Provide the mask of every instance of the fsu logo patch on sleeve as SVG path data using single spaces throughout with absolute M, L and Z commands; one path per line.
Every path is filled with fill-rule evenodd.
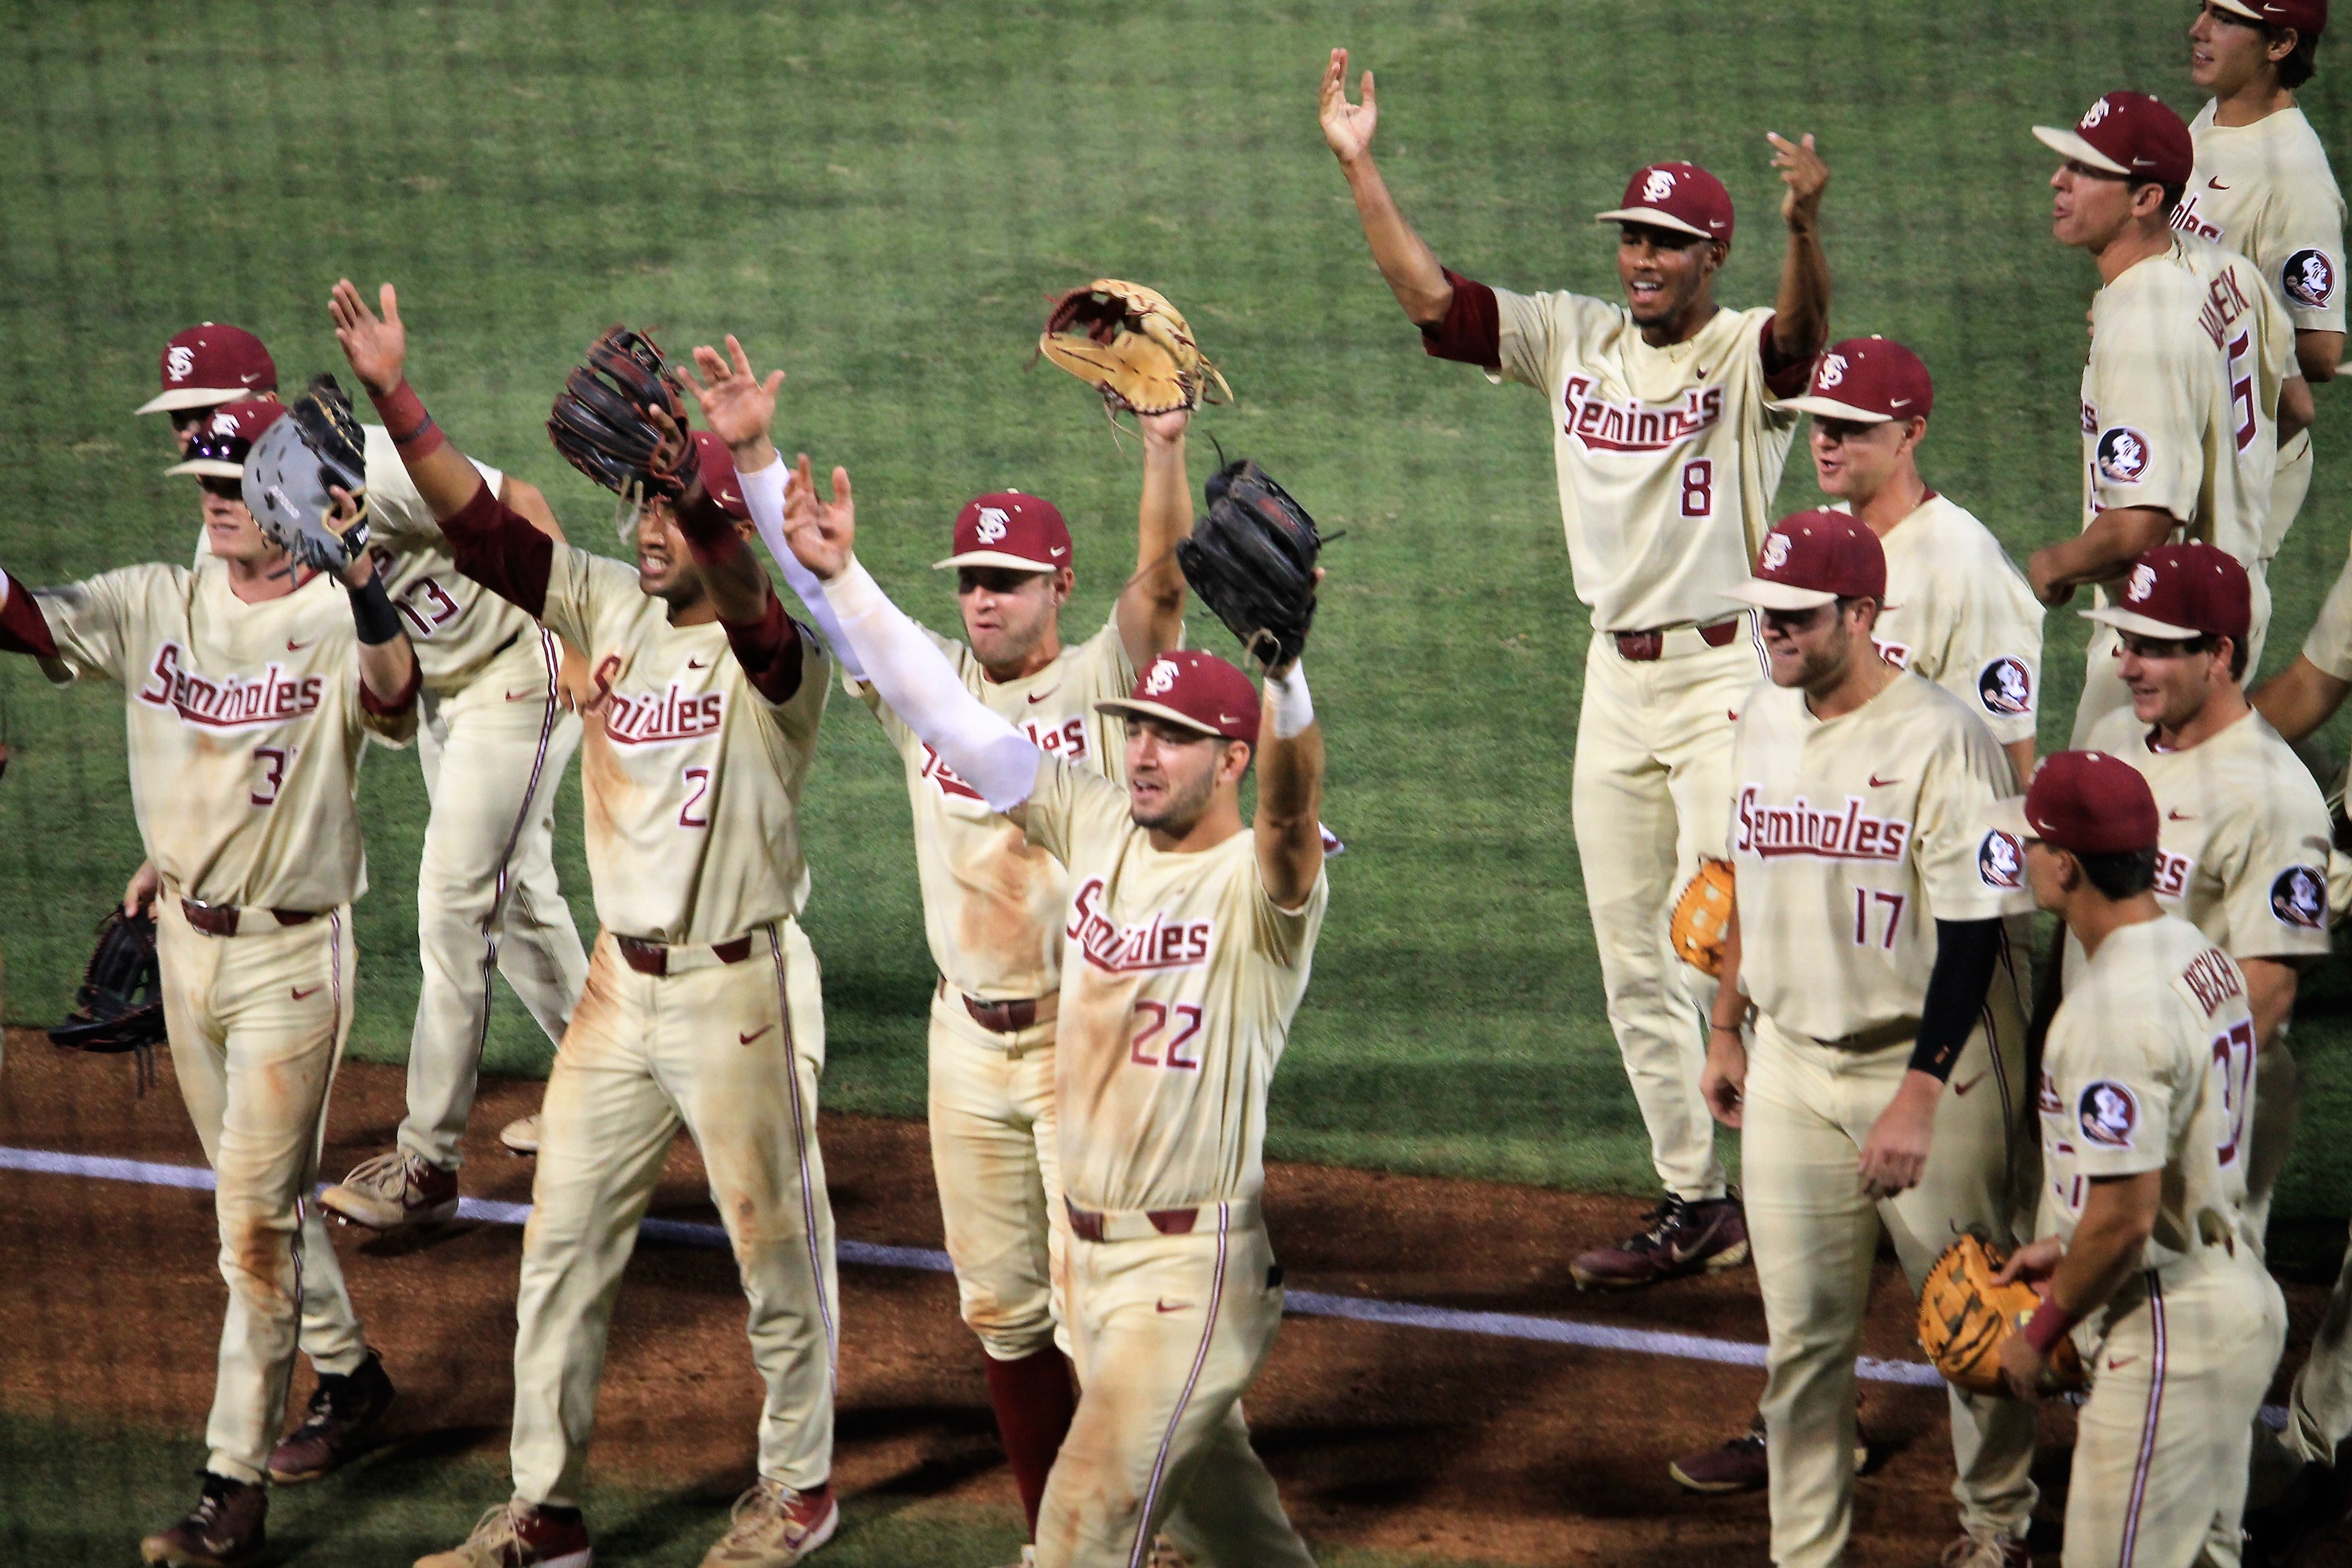
M 2283 290 L 2291 303 L 2309 309 L 2323 308 L 2331 302 L 2336 286 L 2336 265 L 2323 250 L 2306 247 L 2293 254 L 2282 268 L 2281 281 Z
M 2085 1086 L 2078 1102 L 2078 1121 L 2082 1134 L 2090 1143 L 2101 1148 L 2131 1150 L 2137 1121 L 2137 1098 L 2129 1088 L 2114 1080 L 2099 1079 Z
M 2096 466 L 2101 476 L 2116 484 L 2131 484 L 2138 482 L 2147 471 L 2149 458 L 2148 443 L 2141 432 L 2127 426 L 2113 426 L 2099 435 L 2096 449 Z
M 2007 716 L 2029 714 L 2034 710 L 2032 673 L 2023 660 L 2012 656 L 2001 656 L 1989 662 L 1981 670 L 1977 684 L 1982 707 L 1990 713 Z
M 2299 864 L 2281 872 L 2271 886 L 2270 901 L 2274 917 L 2284 924 L 2299 929 L 2322 930 L 2326 925 L 2326 881 L 2319 868 Z
M 1987 887 L 2013 891 L 2023 885 L 2022 847 L 2014 837 L 2003 831 L 1993 830 L 1987 833 L 1980 845 L 1978 859 L 1980 879 Z

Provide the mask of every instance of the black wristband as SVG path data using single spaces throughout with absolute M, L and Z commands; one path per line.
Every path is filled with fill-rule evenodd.
M 381 646 L 399 636 L 402 628 L 400 617 L 378 575 L 372 574 L 363 585 L 348 591 L 359 642 L 366 646 Z

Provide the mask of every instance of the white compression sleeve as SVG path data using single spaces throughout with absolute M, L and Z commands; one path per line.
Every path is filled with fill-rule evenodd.
M 1289 670 L 1280 677 L 1267 675 L 1264 689 L 1276 739 L 1294 739 L 1316 722 L 1311 698 L 1303 673 L 1303 664 L 1295 660 Z
M 853 559 L 846 571 L 821 588 L 838 619 L 845 647 L 865 666 L 865 676 L 909 729 L 929 745 L 997 812 L 1007 811 L 1029 799 L 1034 788 L 1043 752 L 1004 720 L 983 705 L 965 687 L 934 644 L 887 598 L 861 564 Z
M 837 660 L 852 678 L 864 682 L 866 675 L 844 635 L 823 584 L 793 554 L 785 537 L 782 511 L 792 469 L 779 458 L 755 473 L 738 472 L 739 483 L 761 541 L 792 589 L 807 608 Z

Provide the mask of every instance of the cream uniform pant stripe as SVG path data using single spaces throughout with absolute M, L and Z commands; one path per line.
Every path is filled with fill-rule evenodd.
M 1229 1206 L 1222 1203 L 1217 1205 L 1217 1226 L 1213 1280 L 1198 1348 L 1159 1446 L 1144 1496 L 1129 1561 L 1129 1568 L 1142 1568 L 1150 1547 L 1150 1536 L 1144 1524 L 1153 1517 L 1179 1427 L 1197 1389 L 1215 1334 L 1230 1249 Z
M 809 1156 L 810 1142 L 807 1110 L 803 1102 L 798 1073 L 789 1075 L 794 1150 L 798 1172 L 803 1230 L 813 1279 L 824 1279 L 826 1259 L 819 1252 L 819 1226 Z M 773 926 L 766 932 L 776 985 L 780 1017 L 783 1019 L 787 1039 L 792 1035 L 790 993 L 783 945 Z M 838 1338 L 830 1290 L 819 1289 L 816 1300 L 826 1339 L 829 1378 L 837 1383 Z
M 2143 1423 L 2142 1436 L 2129 1495 L 2128 1511 L 2120 1551 L 2119 1568 L 2132 1568 L 2149 1473 L 2154 1459 L 2161 1417 L 2167 1369 L 2168 1330 L 2161 1279 L 2153 1270 L 2145 1275 L 2152 1343 L 2149 1389 Z

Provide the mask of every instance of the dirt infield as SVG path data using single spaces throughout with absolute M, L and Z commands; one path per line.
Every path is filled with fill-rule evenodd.
M 1525 1564 L 1765 1562 L 1763 1499 L 1693 1500 L 1667 1479 L 1666 1459 L 1743 1426 L 1762 1381 L 1755 1368 L 1318 1318 L 1292 1318 L 1249 1405 L 1257 1440 L 1309 1539 Z M 214 1268 L 208 1192 L 0 1170 L 0 1308 L 15 1352 L 0 1358 L 0 1410 L 199 1432 L 209 1398 L 223 1288 Z M 1759 1341 L 1761 1316 L 1748 1270 L 1619 1299 L 1577 1293 L 1564 1261 L 1580 1247 L 1623 1234 L 1641 1204 L 1531 1189 L 1280 1164 L 1269 1172 L 1267 1220 L 1292 1288 Z M 617 1311 L 599 1417 L 595 1464 L 614 1477 L 724 1490 L 750 1478 L 757 1401 L 731 1262 L 722 1249 L 648 1241 L 640 1246 Z M 1012 1482 L 997 1457 L 975 1344 L 957 1321 L 951 1280 L 938 1273 L 845 1265 L 837 1480 L 845 1488 L 1013 1505 Z M 391 1441 L 499 1453 L 506 1436 L 518 1227 L 463 1221 L 409 1243 L 338 1235 L 355 1300 L 403 1394 Z M 22 1030 L 10 1035 L 0 1082 L 0 1145 L 196 1165 L 202 1159 L 170 1077 L 135 1101 L 128 1063 L 68 1058 Z M 1854 1563 L 1927 1563 L 1953 1531 L 1942 1397 L 1935 1390 L 1872 1384 L 1865 1419 L 1883 1453 L 1860 1488 Z M 826 1116 L 821 1131 L 843 1239 L 936 1248 L 941 1239 L 921 1127 L 877 1119 Z M 397 1070 L 354 1066 L 340 1080 L 331 1124 L 330 1173 L 388 1145 L 402 1103 Z M 536 1103 L 537 1084 L 486 1082 L 462 1184 L 469 1196 L 527 1203 L 531 1166 L 497 1149 L 495 1129 Z M 1874 1356 L 1914 1359 L 1904 1282 L 1883 1260 L 1864 1349 Z M 666 1219 L 713 1220 L 691 1144 L 679 1142 L 652 1213 Z M 2320 1285 L 2291 1284 L 2293 1365 L 2326 1299 Z M 2070 1417 L 2045 1416 L 2044 1491 L 2063 1489 Z M 2035 1544 L 2054 1546 L 2058 1500 L 2046 1495 Z

